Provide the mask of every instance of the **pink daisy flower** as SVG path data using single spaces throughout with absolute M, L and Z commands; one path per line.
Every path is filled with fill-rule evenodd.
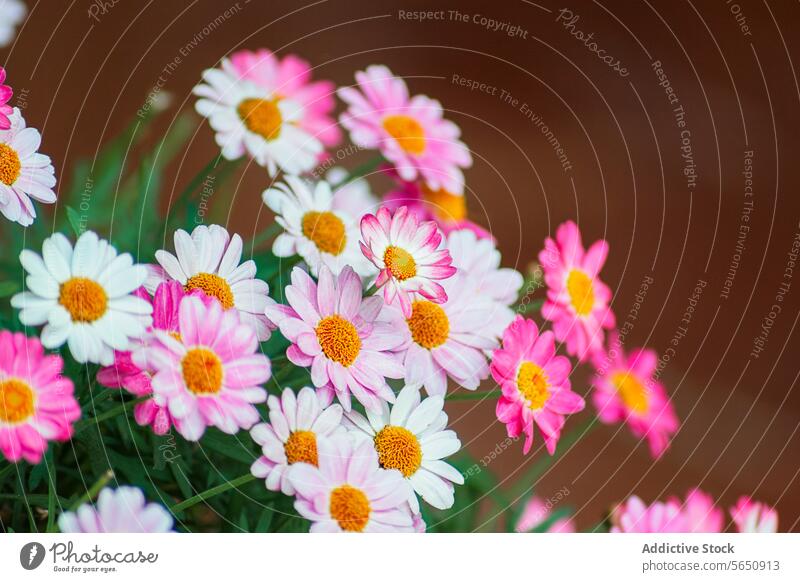
M 550 455 L 554 453 L 565 420 L 564 415 L 581 411 L 585 405 L 583 398 L 571 391 L 569 377 L 572 367 L 568 358 L 555 355 L 555 344 L 552 332 L 548 331 L 541 334 L 535 322 L 518 316 L 503 333 L 502 347 L 494 351 L 491 364 L 491 375 L 501 387 L 502 393 L 496 408 L 497 418 L 506 424 L 509 437 L 516 438 L 523 432 L 526 436 L 523 453 L 529 453 L 533 442 L 534 423 L 538 426 L 544 437 L 546 447 Z
M 288 477 L 296 493 L 295 507 L 301 516 L 313 522 L 311 533 L 356 532 L 372 533 L 387 532 L 414 532 L 414 525 L 407 501 L 411 494 L 410 487 L 400 471 L 394 469 L 388 470 L 380 468 L 377 453 L 371 441 L 364 441 L 356 445 L 347 434 L 318 440 L 318 466 L 306 463 L 297 463 L 291 467 Z
M 404 315 L 410 318 L 412 297 L 417 294 L 435 303 L 443 303 L 448 300 L 445 290 L 437 281 L 452 277 L 456 271 L 449 253 L 446 248 L 440 248 L 443 239 L 442 234 L 434 222 L 422 222 L 405 207 L 401 207 L 393 214 L 383 206 L 375 215 L 368 214 L 363 217 L 361 223 L 361 232 L 363 240 L 360 244 L 363 254 L 380 270 L 375 286 L 383 289 L 384 302 L 389 305 L 398 300 Z
M 154 397 L 166 405 L 178 432 L 187 440 L 198 441 L 208 426 L 215 426 L 225 433 L 234 434 L 241 428 L 249 429 L 260 419 L 254 404 L 267 400 L 266 391 L 260 386 L 270 378 L 270 363 L 266 356 L 258 352 L 259 344 L 255 333 L 251 327 L 240 321 L 236 311 L 224 310 L 218 301 L 205 301 L 201 297 L 187 296 L 179 304 L 177 334 L 158 329 L 153 330 L 147 346 L 134 352 L 132 362 L 142 369 L 154 370 L 152 381 Z
M 735 506 L 730 508 L 731 516 L 740 533 L 777 533 L 778 529 L 778 514 L 775 509 L 761 502 L 756 502 L 747 496 L 740 497 Z
M 148 503 L 140 489 L 129 486 L 122 486 L 115 490 L 104 488 L 100 493 L 95 507 L 92 503 L 85 503 L 74 512 L 64 512 L 59 516 L 58 525 L 62 533 L 167 533 L 173 530 L 173 517 L 164 507 L 156 503 Z
M 133 362 L 132 351 L 116 351 L 113 365 L 102 368 L 97 375 L 97 382 L 109 388 L 123 388 L 137 397 L 152 395 L 151 371 L 142 369 Z M 185 294 L 182 285 L 177 280 L 160 284 L 152 300 L 142 287 L 133 293 L 153 305 L 153 325 L 147 332 L 157 329 L 177 335 L 179 327 L 178 320 L 178 307 Z M 165 435 L 172 427 L 172 418 L 167 407 L 160 397 L 153 397 L 134 406 L 134 418 L 140 426 L 151 426 L 154 433 L 158 435 Z M 191 294 L 202 295 L 199 290 L 193 290 Z M 146 345 L 142 342 L 137 342 L 141 345 Z
M 80 407 L 73 394 L 73 382 L 62 375 L 63 361 L 59 355 L 46 355 L 38 338 L 28 338 L 22 333 L 13 333 L 3 330 L 0 334 L 0 450 L 11 463 L 24 459 L 31 463 L 39 463 L 48 446 L 48 441 L 68 441 L 73 433 L 73 424 L 81 415 Z
M 593 354 L 602 350 L 604 339 L 603 329 L 612 329 L 615 325 L 615 317 L 609 306 L 612 291 L 597 277 L 608 255 L 608 243 L 603 240 L 595 242 L 588 250 L 584 251 L 579 230 L 575 222 L 569 221 L 557 227 L 556 240 L 547 237 L 544 250 L 539 253 L 539 261 L 545 273 L 544 278 L 548 287 L 547 298 L 541 312 L 545 319 L 552 322 L 556 340 L 566 343 L 567 352 L 583 361 Z
M 312 68 L 308 62 L 295 55 L 290 54 L 281 59 L 267 49 L 260 49 L 256 51 L 242 50 L 232 54 L 229 60 L 223 60 L 222 68 L 252 82 L 263 89 L 265 95 L 276 95 L 295 103 L 303 109 L 297 125 L 321 141 L 325 146 L 333 146 L 341 140 L 341 132 L 332 115 L 335 105 L 335 84 L 330 81 L 311 81 Z
M 484 228 L 468 219 L 467 199 L 464 195 L 454 194 L 444 189 L 432 190 L 422 181 L 410 182 L 398 180 L 398 187 L 394 190 L 385 195 L 383 202 L 386 207 L 393 211 L 402 206 L 408 206 L 410 211 L 416 215 L 420 221 L 434 220 L 445 235 L 461 229 L 472 231 L 479 238 L 491 239 L 492 235 Z
M 342 407 L 338 404 L 331 405 L 324 392 L 305 387 L 296 396 L 291 388 L 285 388 L 280 398 L 270 394 L 268 401 L 270 422 L 257 424 L 252 429 L 250 434 L 254 441 L 261 446 L 263 454 L 251 465 L 251 473 L 258 478 L 265 479 L 266 488 L 272 491 L 281 491 L 286 495 L 294 495 L 294 490 L 290 482 L 286 477 L 289 468 L 296 463 L 305 462 L 318 467 L 318 439 L 346 432 L 340 421 L 342 421 Z
M 8 85 L 4 84 L 6 77 L 6 70 L 2 67 L 0 67 L 0 130 L 8 130 L 11 126 L 11 122 L 9 118 L 13 111 L 13 108 L 7 104 L 13 96 L 12 88 Z
M 649 506 L 644 503 L 639 497 L 634 495 L 613 509 L 611 517 L 612 525 L 610 532 L 615 533 L 684 533 L 688 531 L 687 520 L 682 510 L 680 501 L 672 499 L 666 502 L 656 502 Z
M 716 506 L 713 498 L 708 494 L 698 489 L 692 489 L 688 493 L 683 504 L 682 510 L 687 522 L 687 531 L 698 533 L 718 533 L 722 532 L 724 524 L 724 515 L 722 510 Z
M 616 334 L 612 334 L 609 343 L 610 348 L 604 358 L 596 357 L 594 364 L 597 372 L 593 381 L 592 401 L 598 412 L 598 419 L 607 424 L 626 421 L 635 437 L 647 439 L 651 454 L 654 458 L 660 456 L 668 447 L 670 438 L 678 429 L 679 421 L 663 386 L 654 375 L 658 364 L 656 353 L 652 350 L 638 349 L 626 356 Z
M 456 124 L 443 118 L 443 110 L 439 102 L 421 94 L 410 98 L 405 81 L 394 76 L 387 67 L 374 65 L 356 73 L 357 87 L 339 88 L 339 95 L 350 107 L 340 118 L 341 123 L 349 130 L 352 141 L 359 146 L 372 149 L 379 149 L 385 158 L 394 164 L 402 180 L 413 181 L 421 177 L 432 191 L 442 189 L 462 196 L 464 180 L 462 168 L 471 167 L 472 161 L 468 148 L 460 140 L 460 130 Z
M 287 358 L 297 366 L 310 367 L 313 386 L 327 391 L 334 390 L 345 410 L 351 410 L 351 393 L 368 409 L 380 411 L 382 401 L 394 402 L 394 393 L 386 382 L 386 378 L 402 378 L 404 371 L 402 365 L 392 351 L 399 349 L 406 337 L 398 331 L 400 325 L 378 319 L 383 304 L 379 296 L 362 299 L 362 282 L 350 266 L 346 266 L 336 278 L 327 266 L 321 265 L 318 284 L 302 269 L 295 267 L 285 293 L 289 306 L 271 305 L 266 308 L 267 316 L 293 344 L 287 350 Z
M 550 519 L 551 513 L 552 505 L 536 496 L 531 496 L 526 503 L 515 527 L 515 532 L 524 533 L 536 529 Z M 576 530 L 572 519 L 568 517 L 564 517 L 556 520 L 548 527 L 547 533 L 574 533 Z

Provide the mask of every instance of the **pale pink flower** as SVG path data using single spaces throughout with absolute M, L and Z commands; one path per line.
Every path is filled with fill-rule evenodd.
M 63 360 L 59 355 L 46 355 L 38 338 L 28 338 L 22 333 L 13 333 L 4 330 L 0 332 L 0 450 L 11 463 L 23 459 L 31 463 L 39 463 L 50 441 L 68 441 L 73 433 L 73 424 L 81 415 L 80 407 L 73 394 L 73 383 L 69 378 L 62 376 Z
M 166 405 L 178 431 L 186 440 L 198 441 L 208 426 L 215 426 L 225 433 L 234 434 L 240 429 L 250 429 L 260 418 L 253 404 L 266 401 L 268 395 L 261 385 L 270 378 L 270 362 L 259 350 L 258 338 L 252 328 L 239 320 L 238 314 L 232 310 L 224 310 L 218 301 L 188 295 L 180 302 L 177 334 L 154 328 L 147 346 L 134 352 L 132 361 L 141 368 L 154 370 L 152 384 L 155 397 Z
M 384 157 L 392 163 L 403 180 L 414 181 L 420 176 L 432 190 L 443 189 L 462 196 L 464 180 L 462 169 L 471 166 L 472 160 L 468 149 L 460 139 L 460 130 L 456 124 L 443 118 L 443 110 L 439 102 L 421 94 L 410 98 L 405 82 L 384 66 L 374 65 L 356 73 L 357 87 L 339 88 L 339 95 L 348 105 L 348 109 L 340 118 L 341 123 L 349 130 L 352 141 L 358 146 L 380 150 Z
M 732 518 L 739 532 L 744 533 L 776 533 L 778 530 L 778 514 L 775 509 L 762 502 L 753 501 L 749 496 L 741 496 L 736 505 L 729 510 Z
M 536 496 L 531 496 L 525 504 L 522 512 L 515 526 L 515 531 L 522 533 L 528 532 L 538 528 L 549 520 L 552 514 L 552 505 Z M 555 520 L 550 524 L 546 531 L 549 533 L 573 533 L 576 531 L 575 526 L 571 518 L 567 517 L 563 517 Z
M 667 449 L 671 436 L 678 430 L 679 421 L 665 389 L 656 377 L 657 357 L 653 350 L 637 349 L 626 355 L 616 333 L 611 335 L 607 355 L 595 358 L 596 374 L 593 381 L 592 401 L 597 410 L 600 421 L 609 424 L 626 421 L 635 437 L 647 439 L 652 457 L 658 457 Z
M 549 330 L 540 334 L 535 322 L 518 316 L 503 333 L 502 347 L 495 350 L 492 356 L 491 371 L 496 382 L 501 386 L 502 394 L 497 404 L 496 411 L 498 419 L 506 424 L 508 436 L 514 438 L 524 433 L 526 437 L 524 448 L 526 455 L 530 450 L 533 442 L 534 424 L 538 426 L 543 435 L 547 451 L 553 455 L 565 421 L 565 415 L 581 411 L 585 405 L 584 399 L 571 390 L 569 377 L 573 369 L 568 358 L 557 355 L 553 335 Z
M 148 503 L 140 489 L 129 486 L 123 486 L 116 489 L 104 488 L 99 494 L 96 506 L 91 503 L 84 503 L 74 512 L 65 512 L 60 515 L 58 521 L 59 528 L 62 533 L 167 533 L 173 530 L 173 517 L 164 507 L 156 503 Z
M 698 533 L 717 533 L 722 532 L 724 525 L 724 515 L 722 510 L 716 506 L 714 499 L 708 494 L 696 488 L 690 490 L 687 494 L 682 509 L 686 519 L 688 531 Z
M 544 278 L 548 288 L 547 297 L 541 312 L 545 319 L 552 322 L 556 339 L 566 344 L 567 352 L 583 361 L 602 349 L 604 341 L 604 330 L 615 327 L 615 317 L 609 306 L 611 299 L 611 291 L 598 277 L 608 254 L 608 245 L 605 240 L 596 241 L 588 250 L 584 251 L 579 230 L 575 222 L 569 221 L 558 227 L 555 240 L 547 237 L 544 250 L 539 253 L 539 261 L 544 271 Z
M 327 266 L 321 265 L 318 284 L 302 269 L 295 267 L 291 275 L 291 285 L 286 286 L 285 295 L 289 305 L 269 305 L 266 310 L 267 316 L 293 344 L 287 350 L 287 358 L 297 366 L 310 367 L 312 383 L 319 389 L 334 390 L 345 410 L 351 410 L 351 393 L 367 408 L 380 411 L 382 401 L 394 402 L 394 393 L 386 382 L 386 378 L 403 378 L 403 366 L 392 352 L 400 348 L 405 340 L 404 334 L 398 332 L 399 324 L 377 319 L 384 303 L 379 296 L 362 299 L 362 282 L 350 266 L 346 266 L 336 278 Z
M 610 532 L 615 533 L 684 533 L 689 531 L 688 525 L 679 500 L 670 500 L 666 502 L 656 502 L 649 506 L 644 503 L 639 497 L 634 495 L 614 508 L 611 516 L 612 526 Z
M 447 248 L 441 248 L 443 239 L 442 233 L 433 221 L 420 223 L 416 215 L 409 213 L 407 207 L 401 207 L 393 215 L 383 206 L 375 215 L 367 214 L 361 220 L 362 252 L 380 271 L 375 283 L 376 287 L 383 288 L 384 301 L 388 306 L 398 300 L 405 317 L 411 317 L 411 302 L 417 294 L 435 303 L 443 303 L 448 300 L 445 290 L 437 281 L 452 277 L 457 270 L 451 264 L 452 259 Z
M 371 442 L 365 440 L 356 446 L 348 434 L 318 440 L 318 466 L 306 463 L 296 463 L 289 470 L 288 477 L 296 493 L 295 507 L 302 517 L 312 521 L 311 532 L 361 532 L 368 533 L 391 532 L 414 532 L 414 522 L 407 502 L 411 493 L 410 487 L 400 471 L 382 469 L 379 465 L 377 452 Z
M 323 392 L 304 386 L 296 396 L 291 388 L 285 388 L 280 398 L 271 394 L 268 399 L 269 413 L 269 423 L 260 423 L 252 428 L 250 434 L 254 441 L 261 446 L 263 454 L 251 465 L 251 473 L 258 478 L 265 479 L 266 488 L 273 491 L 281 491 L 286 495 L 294 495 L 294 490 L 286 476 L 290 467 L 296 463 L 303 462 L 318 466 L 318 438 L 328 437 L 346 431 L 342 425 L 342 407 L 338 404 L 331 404 Z

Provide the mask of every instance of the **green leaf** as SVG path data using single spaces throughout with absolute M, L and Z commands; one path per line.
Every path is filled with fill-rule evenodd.
M 68 220 L 73 231 L 77 238 L 80 236 L 84 230 L 84 227 L 81 226 L 83 219 L 79 213 L 75 209 L 70 206 L 66 206 L 66 212 Z
M 0 282 L 0 298 L 8 297 L 14 294 L 20 290 L 20 284 L 16 281 L 10 280 Z

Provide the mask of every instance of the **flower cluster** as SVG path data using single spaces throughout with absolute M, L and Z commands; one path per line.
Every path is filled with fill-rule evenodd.
M 274 224 L 246 248 L 241 236 L 215 224 L 171 230 L 172 247 L 136 251 L 140 261 L 91 230 L 75 228 L 75 240 L 58 231 L 19 255 L 26 286 L 10 300 L 29 335 L 0 330 L 0 450 L 9 462 L 41 463 L 52 442 L 65 442 L 87 427 L 133 410 L 136 447 L 147 447 L 176 432 L 185 451 L 197 457 L 198 443 L 248 465 L 237 486 L 256 479 L 275 497 L 285 498 L 313 532 L 425 532 L 431 511 L 452 509 L 466 477 L 458 467 L 467 456 L 445 410 L 447 399 L 495 396 L 496 416 L 514 440 L 524 434 L 523 455 L 540 442 L 548 455 L 556 455 L 561 437 L 591 400 L 600 423 L 625 423 L 636 438 L 647 442 L 653 458 L 665 453 L 680 424 L 667 391 L 657 378 L 655 353 L 644 348 L 626 351 L 615 328 L 611 289 L 599 278 L 610 248 L 603 239 L 584 249 L 579 227 L 570 221 L 560 225 L 538 254 L 546 288 L 538 323 L 531 303 L 519 299 L 526 279 L 516 269 L 504 267 L 496 239 L 467 216 L 464 175 L 472 160 L 456 124 L 444 118 L 442 105 L 425 95 L 411 96 L 405 81 L 381 65 L 356 73 L 356 85 L 337 89 L 330 81 L 311 81 L 312 66 L 301 58 L 245 49 L 203 72 L 195 107 L 213 129 L 222 159 L 251 158 L 274 179 L 260 196 L 274 216 Z M 7 103 L 12 93 L 0 68 L 0 212 L 26 227 L 37 217 L 32 201 L 54 203 L 55 169 L 39 151 L 40 135 Z M 75 504 L 56 520 L 62 532 L 172 531 L 173 515 L 135 487 L 103 488 L 96 503 Z M 722 531 L 723 515 L 707 495 L 693 490 L 686 499 L 646 505 L 634 496 L 612 511 L 613 531 Z M 375 164 L 396 183 L 382 198 L 372 194 L 367 178 L 336 167 L 322 179 L 313 171 L 342 136 L 332 116 L 337 94 L 347 107 L 339 119 L 354 144 L 380 154 Z M 516 530 L 575 531 L 574 522 L 534 495 L 524 505 Z M 778 517 L 772 508 L 743 497 L 730 514 L 740 531 L 773 531 Z M 179 512 L 209 496 L 187 494 L 199 486 L 175 466 L 176 486 L 146 489 Z M 595 367 L 591 387 L 573 380 L 574 367 L 585 362 Z M 103 397 L 123 400 L 121 410 L 95 411 Z M 491 378 L 497 389 L 470 395 L 460 389 L 474 391 Z M 271 251 L 255 252 L 260 243 L 271 240 Z M 251 448 L 244 456 L 231 443 Z

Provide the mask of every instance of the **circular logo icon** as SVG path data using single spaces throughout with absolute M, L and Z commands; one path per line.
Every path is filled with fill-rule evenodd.
M 23 546 L 20 552 L 20 562 L 23 568 L 27 570 L 33 570 L 40 566 L 45 557 L 45 549 L 43 545 L 37 542 L 30 542 Z

